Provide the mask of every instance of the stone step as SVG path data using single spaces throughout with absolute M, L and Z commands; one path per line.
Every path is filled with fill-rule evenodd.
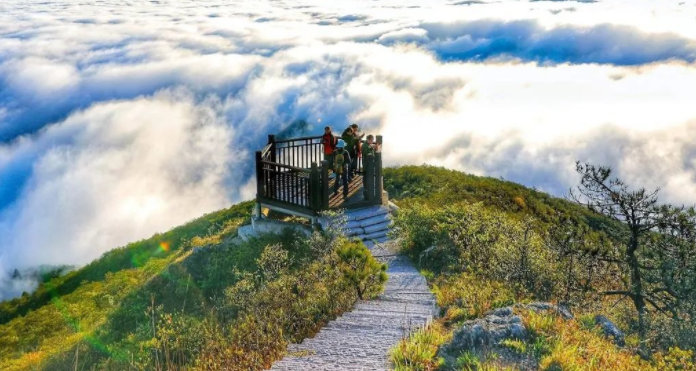
M 402 333 L 390 332 L 384 332 L 380 329 L 376 330 L 373 328 L 361 331 L 347 331 L 343 329 L 330 329 L 322 330 L 321 335 L 313 338 L 309 338 L 302 342 L 301 346 L 304 348 L 312 347 L 319 351 L 320 349 L 319 344 L 326 344 L 337 345 L 341 343 L 352 343 L 354 339 L 370 339 L 376 342 L 379 341 L 398 339 L 409 332 L 407 331 Z M 351 346 L 355 349 L 366 348 L 371 348 L 375 345 L 362 341 L 364 342 L 356 342 Z M 326 351 L 332 352 L 332 349 L 326 349 Z
M 387 233 L 393 224 L 394 223 L 390 220 L 385 221 L 385 222 L 362 227 L 363 231 L 367 234 L 373 233 L 379 231 L 387 231 Z
M 289 361 L 286 368 L 282 368 L 282 370 L 333 371 L 385 371 L 389 369 L 388 363 L 378 362 L 380 363 L 371 363 L 370 358 L 364 357 L 365 361 L 358 364 L 343 362 L 339 356 L 335 360 L 325 356 L 306 356 L 302 358 L 296 358 Z M 275 366 L 272 370 L 276 370 Z
M 374 207 L 362 208 L 364 209 L 349 210 L 344 213 L 345 218 L 347 222 L 365 220 L 376 216 L 389 214 L 389 209 L 385 207 L 381 206 L 372 206 Z
M 355 236 L 356 237 L 364 241 L 367 240 L 375 240 L 379 243 L 381 243 L 385 242 L 389 240 L 388 234 L 389 230 L 381 230 L 379 231 L 370 233 L 362 234 Z
M 378 214 L 368 218 L 359 220 L 350 221 L 346 223 L 346 229 L 360 228 L 364 228 L 376 224 L 380 224 L 386 221 L 391 221 L 390 214 Z
M 412 304 L 420 304 L 425 305 L 432 306 L 436 304 L 436 299 L 423 299 L 413 298 L 412 296 L 392 295 L 385 295 L 384 300 L 388 300 L 396 302 Z
M 402 311 L 396 312 L 392 312 L 387 314 L 379 311 L 365 310 L 354 310 L 349 316 L 341 317 L 343 319 L 338 322 L 352 322 L 356 320 L 363 320 L 366 318 L 371 318 L 374 322 L 370 323 L 376 325 L 390 322 L 397 323 L 401 323 L 406 318 L 420 318 L 427 319 L 431 316 L 432 310 L 432 305 L 429 305 L 417 303 L 407 303 L 408 304 Z
M 410 330 L 409 326 L 403 324 L 395 326 L 392 325 L 379 327 L 381 326 L 368 325 L 362 322 L 350 321 L 336 321 L 328 324 L 322 331 L 343 331 L 361 333 L 367 331 L 371 331 L 378 330 L 385 334 L 395 334 L 399 335 L 404 333 L 406 331 Z
M 355 235 L 371 233 L 382 230 L 388 230 L 394 223 L 389 219 L 385 219 L 381 221 L 381 222 L 362 227 L 359 226 L 351 228 L 348 228 L 344 230 L 347 236 L 353 236 Z
M 347 223 L 344 229 L 346 231 L 358 230 L 362 229 L 369 228 L 376 225 L 386 225 L 390 227 L 392 226 L 393 222 L 390 218 L 382 218 L 381 216 L 376 218 L 369 218 L 370 223 L 355 222 Z

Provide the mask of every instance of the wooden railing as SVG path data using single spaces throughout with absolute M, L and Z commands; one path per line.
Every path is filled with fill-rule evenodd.
M 295 138 L 280 140 L 276 140 L 274 135 L 269 135 L 268 144 L 261 150 L 256 152 L 257 200 L 260 203 L 285 209 L 304 215 L 308 214 L 315 215 L 320 211 L 329 209 L 330 183 L 330 170 L 327 162 L 323 160 L 324 152 L 321 136 Z M 365 188 L 367 197 L 364 203 L 372 204 L 381 203 L 382 187 L 382 176 L 381 153 L 366 161 L 358 157 L 358 172 L 366 178 Z M 381 143 L 380 136 L 377 141 Z
M 310 207 L 310 172 L 300 168 L 263 161 L 261 162 L 263 174 L 265 193 L 265 197 L 303 207 Z
M 309 169 L 312 163 L 320 163 L 323 159 L 323 145 L 321 142 L 322 136 L 312 137 L 295 138 L 283 140 L 275 140 L 274 135 L 269 135 L 269 143 L 273 143 L 274 145 L 273 162 L 277 162 L 283 164 L 301 168 Z

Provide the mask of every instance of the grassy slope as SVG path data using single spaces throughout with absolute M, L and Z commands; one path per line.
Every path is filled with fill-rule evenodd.
M 586 225 L 596 230 L 605 230 L 617 226 L 613 221 L 589 211 L 585 208 L 567 200 L 512 182 L 489 177 L 481 177 L 439 167 L 425 166 L 405 166 L 396 168 L 387 168 L 384 172 L 384 186 L 391 198 L 401 205 L 407 206 L 412 203 L 422 203 L 433 206 L 454 204 L 464 202 L 474 203 L 481 202 L 485 205 L 507 213 L 511 216 L 520 218 L 528 214 L 545 223 L 553 223 L 558 217 L 567 218 Z
M 150 238 L 131 243 L 125 246 L 111 250 L 98 259 L 84 267 L 61 277 L 52 279 L 42 284 L 33 294 L 0 303 L 0 324 L 4 324 L 16 317 L 21 316 L 50 302 L 53 297 L 68 295 L 86 282 L 96 282 L 103 281 L 108 274 L 128 269 L 135 269 L 143 267 L 152 259 L 164 258 L 178 251 L 183 244 L 197 236 L 203 236 L 218 233 L 229 221 L 249 218 L 252 202 L 245 202 L 234 206 L 208 214 L 162 234 L 156 234 Z M 168 243 L 169 251 L 165 251 L 160 247 L 163 242 Z
M 385 170 L 385 187 L 396 203 L 406 210 L 425 205 L 435 210 L 454 205 L 480 203 L 494 213 L 512 221 L 531 216 L 538 222 L 536 226 L 542 230 L 554 229 L 560 220 L 570 221 L 575 225 L 582 225 L 596 232 L 610 234 L 622 226 L 611 220 L 592 213 L 582 206 L 515 183 L 488 177 L 480 177 L 440 168 L 427 166 L 405 166 Z M 474 272 L 452 274 L 424 271 L 445 313 L 441 319 L 425 330 L 415 333 L 392 350 L 392 360 L 396 362 L 398 370 L 433 370 L 437 369 L 476 370 L 517 370 L 517 365 L 503 362 L 496 354 L 489 354 L 490 358 L 467 352 L 461 355 L 454 364 L 447 362 L 438 355 L 438 348 L 451 340 L 452 330 L 465 320 L 481 317 L 488 310 L 532 299 L 527 293 L 517 291 L 508 283 L 487 279 Z M 591 314 L 581 315 L 578 321 L 563 321 L 549 314 L 520 313 L 532 334 L 530 342 L 509 342 L 510 350 L 535 359 L 541 370 L 603 370 L 614 369 L 637 370 L 695 370 L 692 352 L 675 348 L 655 353 L 652 362 L 641 361 L 630 349 L 621 349 L 605 338 L 594 324 Z M 426 246 L 420 246 L 409 251 L 414 259 Z
M 119 315 L 120 303 L 132 296 L 146 285 L 161 277 L 170 265 L 188 254 L 182 247 L 190 244 L 192 239 L 200 239 L 227 229 L 231 233 L 233 228 L 249 218 L 252 203 L 246 202 L 201 217 L 167 232 L 107 252 L 99 259 L 82 268 L 44 283 L 32 294 L 0 304 L 0 370 L 24 369 L 29 365 L 43 364 L 46 359 L 67 349 L 85 337 L 90 337 L 113 316 Z M 247 263 L 257 251 L 248 250 L 249 257 L 237 257 L 239 262 Z
M 315 234 L 309 240 L 289 232 L 279 235 L 268 235 L 240 243 L 231 243 L 238 226 L 249 221 L 252 202 L 246 202 L 205 216 L 172 230 L 109 252 L 96 261 L 70 274 L 44 282 L 36 292 L 0 305 L 3 322 L 0 326 L 0 370 L 122 370 L 127 369 L 258 370 L 267 367 L 282 355 L 289 341 L 299 341 L 313 334 L 324 324 L 351 307 L 357 298 L 351 278 L 354 268 L 370 262 L 381 268 L 363 245 L 331 234 Z M 363 251 L 365 262 L 347 261 L 357 251 Z M 339 253 L 344 250 L 352 253 L 346 258 Z M 372 289 L 381 291 L 381 284 Z

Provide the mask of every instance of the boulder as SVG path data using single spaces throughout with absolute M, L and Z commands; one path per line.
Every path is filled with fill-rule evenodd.
M 523 340 L 527 339 L 528 335 L 527 331 L 522 322 L 521 318 L 513 313 L 512 307 L 506 307 L 497 309 L 491 312 L 481 319 L 471 320 L 464 323 L 461 328 L 455 331 L 452 342 L 447 348 L 459 350 L 468 350 L 476 348 L 494 346 L 506 339 L 516 339 Z
M 445 351 L 454 350 L 473 350 L 482 347 L 487 347 L 496 346 L 507 339 L 527 340 L 529 335 L 527 330 L 519 316 L 514 314 L 514 308 L 518 308 L 536 311 L 547 311 L 552 312 L 564 319 L 573 319 L 573 315 L 567 308 L 549 303 L 541 302 L 536 302 L 528 304 L 518 304 L 514 306 L 499 308 L 487 312 L 483 318 L 467 321 L 458 329 L 454 333 L 452 341 L 446 348 Z

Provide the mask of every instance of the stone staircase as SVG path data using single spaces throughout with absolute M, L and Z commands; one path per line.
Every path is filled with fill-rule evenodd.
M 341 227 L 347 236 L 360 238 L 368 247 L 372 247 L 376 244 L 388 242 L 389 238 L 388 234 L 393 223 L 391 217 L 389 208 L 382 206 L 375 206 L 367 208 L 346 211 L 343 216 L 338 217 L 345 223 Z M 320 218 L 320 223 L 325 229 L 331 223 L 335 223 L 337 219 Z
M 271 369 L 276 371 L 303 370 L 331 371 L 346 370 L 389 370 L 388 351 L 405 336 L 414 330 L 425 325 L 437 315 L 437 308 L 434 297 L 429 290 L 425 279 L 415 268 L 406 257 L 398 254 L 394 242 L 389 240 L 388 230 L 392 224 L 389 208 L 383 207 L 373 207 L 346 212 L 344 229 L 347 234 L 362 239 L 377 259 L 388 265 L 387 273 L 389 277 L 384 291 L 376 300 L 358 301 L 353 309 L 325 326 L 315 337 L 306 339 L 300 344 L 290 344 L 286 357 L 275 363 Z M 321 223 L 330 223 L 325 218 Z

